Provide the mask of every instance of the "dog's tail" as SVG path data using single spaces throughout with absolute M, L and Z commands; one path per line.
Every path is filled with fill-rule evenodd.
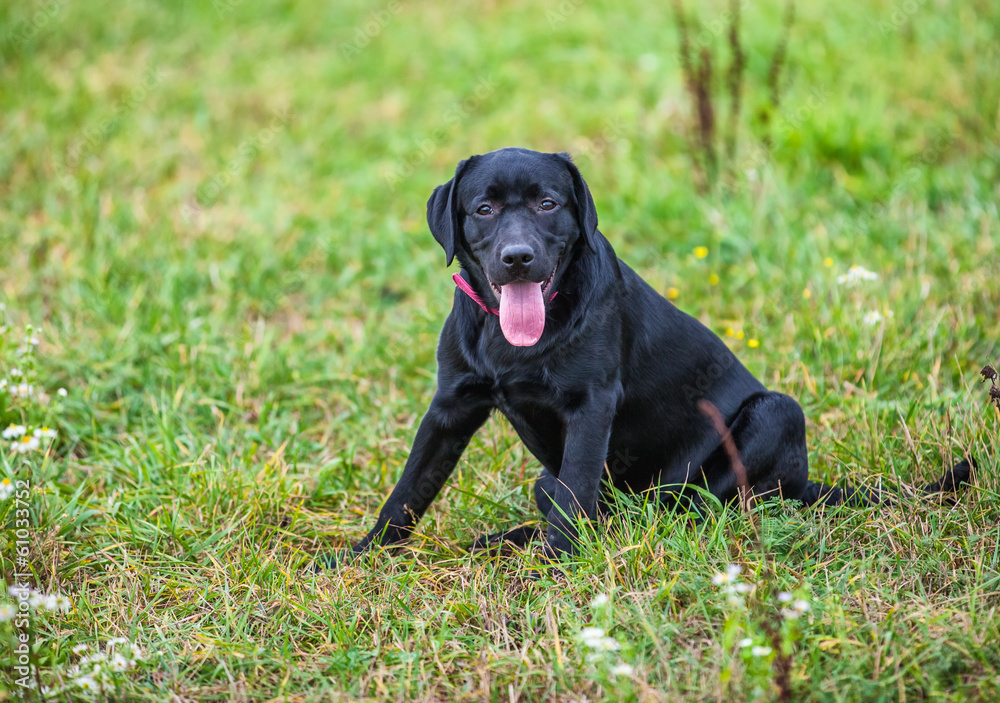
M 868 506 L 880 503 L 892 503 L 892 497 L 884 492 L 867 488 L 845 487 L 835 487 L 813 481 L 809 481 L 799 499 L 807 505 L 830 505 L 847 504 L 857 506 Z M 926 495 L 941 493 L 956 493 L 961 486 L 969 482 L 972 474 L 978 468 L 974 459 L 968 458 L 958 463 L 940 479 L 924 487 L 921 491 Z

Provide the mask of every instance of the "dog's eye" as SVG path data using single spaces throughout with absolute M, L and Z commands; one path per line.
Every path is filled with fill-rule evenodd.
M 492 214 L 493 210 L 490 205 L 484 204 L 479 207 L 476 211 L 477 214 L 484 216 Z
M 539 208 L 544 211 L 548 211 L 553 209 L 556 207 L 556 203 L 550 199 L 545 199 L 539 204 Z

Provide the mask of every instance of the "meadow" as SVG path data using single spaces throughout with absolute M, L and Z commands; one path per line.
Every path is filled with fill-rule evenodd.
M 0 5 L 0 559 L 5 580 L 34 590 L 0 592 L 0 700 L 233 701 L 404 700 L 987 701 L 1000 699 L 1000 413 L 979 370 L 1000 360 L 1000 8 L 986 0 L 799 2 L 790 23 L 784 2 L 739 3 L 745 68 L 740 115 L 727 123 L 730 3 L 712 0 L 685 8 L 694 52 L 712 52 L 718 165 L 705 166 L 672 2 L 492 0 L 444 4 L 421 0 L 273 3 L 33 0 Z M 530 485 L 540 468 L 501 416 L 481 430 L 407 546 L 316 574 L 313 560 L 362 537 L 401 471 L 418 422 L 435 390 L 435 343 L 454 296 L 451 274 L 424 221 L 426 199 L 464 157 L 509 145 L 572 153 L 595 197 L 602 230 L 624 260 L 678 306 L 715 330 L 766 385 L 799 399 L 806 411 L 812 476 L 830 483 L 899 487 L 910 496 L 890 507 L 812 510 L 771 502 L 746 513 L 717 505 L 702 523 L 631 497 L 621 515 L 586 528 L 580 553 L 555 572 L 530 551 L 494 556 L 466 552 L 476 535 L 536 519 Z M 918 499 L 911 491 L 966 455 L 980 468 L 957 502 Z M 784 33 L 786 52 L 777 77 L 771 67 Z

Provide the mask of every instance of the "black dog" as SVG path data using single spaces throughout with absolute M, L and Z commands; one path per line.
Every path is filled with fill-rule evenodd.
M 721 414 L 745 468 L 746 481 L 755 497 L 779 496 L 804 503 L 875 502 L 882 497 L 872 492 L 833 488 L 808 480 L 804 415 L 797 401 L 768 389 L 752 376 L 715 334 L 666 300 L 623 263 L 597 228 L 598 218 L 589 189 L 568 155 L 507 148 L 462 161 L 451 181 L 437 188 L 428 202 L 428 226 L 451 262 L 457 256 L 462 268 L 451 314 L 445 322 L 438 348 L 438 390 L 419 428 L 401 479 L 382 508 L 375 528 L 352 550 L 356 553 L 407 538 L 446 480 L 472 436 L 495 408 L 504 414 L 544 469 L 534 485 L 537 505 L 548 521 L 547 542 L 551 555 L 571 551 L 576 540 L 574 517 L 597 515 L 603 477 L 622 491 L 655 490 L 664 501 L 698 501 L 697 485 L 726 502 L 738 497 L 738 478 L 716 426 L 704 412 L 706 400 Z M 952 491 L 969 478 L 972 464 L 965 460 L 925 491 Z M 520 528 L 478 541 L 480 546 L 506 540 L 522 545 L 535 536 L 536 529 Z

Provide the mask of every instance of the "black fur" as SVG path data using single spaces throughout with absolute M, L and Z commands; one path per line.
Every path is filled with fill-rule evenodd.
M 666 300 L 620 260 L 597 227 L 597 213 L 587 185 L 568 156 L 510 148 L 471 158 L 459 164 L 454 179 L 436 189 L 428 203 L 428 225 L 449 259 L 458 257 L 464 277 L 491 308 L 499 303 L 490 282 L 501 285 L 520 278 L 540 282 L 555 268 L 552 288 L 558 295 L 546 304 L 545 332 L 535 346 L 513 347 L 502 334 L 498 318 L 485 312 L 458 289 L 438 346 L 438 389 L 419 428 L 401 479 L 382 508 L 375 526 L 353 551 L 394 543 L 409 535 L 450 474 L 473 434 L 495 409 L 503 413 L 544 468 L 536 484 L 536 501 L 547 522 L 547 545 L 555 554 L 572 551 L 576 536 L 572 516 L 596 516 L 604 478 L 623 492 L 655 489 L 664 501 L 675 502 L 690 485 L 700 485 L 725 502 L 737 497 L 737 480 L 718 432 L 697 405 L 706 399 L 720 411 L 739 451 L 754 496 L 796 499 L 806 504 L 879 501 L 882 497 L 870 491 L 834 488 L 809 481 L 804 416 L 799 404 L 788 396 L 765 389 L 713 332 Z M 953 491 L 970 477 L 971 464 L 965 460 L 926 491 Z M 479 540 L 478 547 L 505 540 L 522 545 L 540 533 L 540 528 L 525 527 Z M 531 263 L 505 264 L 504 251 L 531 251 Z

